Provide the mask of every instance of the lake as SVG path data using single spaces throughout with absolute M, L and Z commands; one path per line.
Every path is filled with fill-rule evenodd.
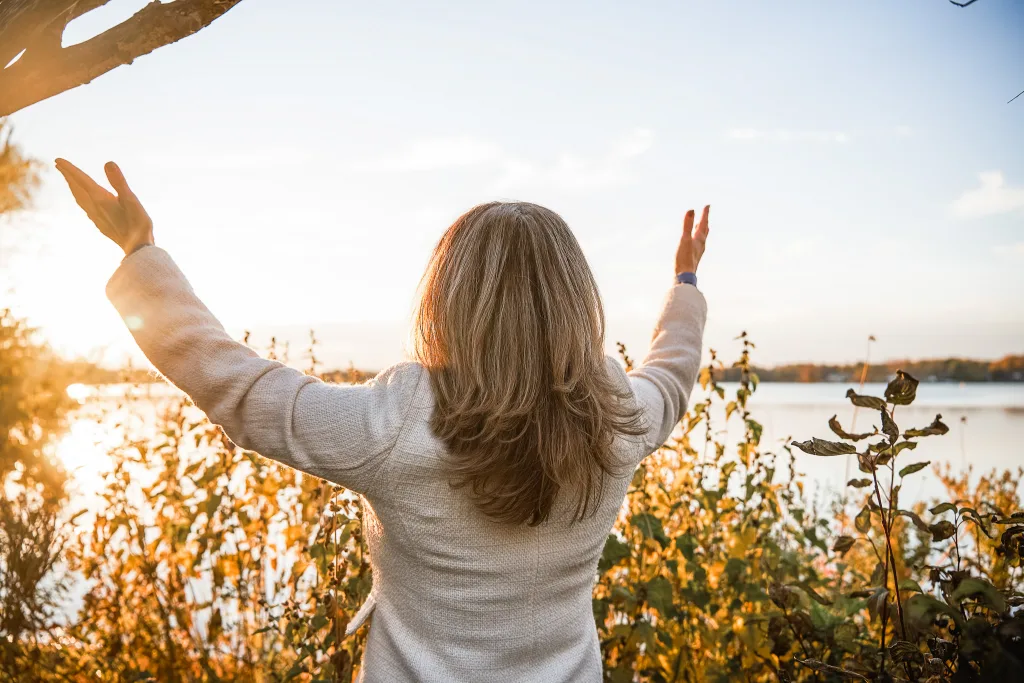
M 928 460 L 934 463 L 950 463 L 956 471 L 971 466 L 975 472 L 1024 466 L 1024 384 L 980 383 L 976 384 L 922 383 L 913 406 L 899 406 L 894 416 L 901 429 L 927 426 L 938 413 L 951 430 L 944 436 L 923 438 L 915 452 L 905 451 L 899 458 L 905 463 Z M 74 384 L 68 392 L 82 404 L 71 419 L 70 430 L 57 446 L 57 454 L 74 475 L 73 490 L 84 505 L 92 509 L 98 502 L 95 496 L 110 465 L 106 452 L 121 439 L 122 429 L 145 430 L 146 421 L 155 415 L 161 403 L 176 395 L 176 390 L 162 383 L 132 387 L 117 385 L 90 387 Z M 848 383 L 762 383 L 748 403 L 753 417 L 763 425 L 762 447 L 766 450 L 778 450 L 778 444 L 787 437 L 803 440 L 813 437 L 835 439 L 826 422 L 834 414 L 848 432 L 870 431 L 879 421 L 877 412 L 859 408 L 854 424 L 854 408 L 845 397 Z M 855 460 L 846 457 L 820 458 L 796 450 L 798 470 L 807 474 L 811 488 L 839 491 L 850 477 L 860 476 Z M 943 488 L 930 468 L 909 479 L 901 497 L 904 502 L 941 495 Z M 867 384 L 860 393 L 883 396 L 884 384 Z M 735 416 L 730 423 L 729 438 L 734 441 L 743 430 Z M 698 386 L 694 391 L 690 404 L 703 400 L 706 395 Z M 134 397 L 127 410 L 112 410 L 130 395 Z M 728 398 L 736 389 L 736 384 L 723 383 Z M 721 424 L 725 410 L 721 407 L 713 417 Z

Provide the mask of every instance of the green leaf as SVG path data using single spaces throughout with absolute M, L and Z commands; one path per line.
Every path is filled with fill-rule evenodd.
M 937 414 L 936 417 L 930 425 L 924 428 L 918 429 L 908 429 L 904 434 L 904 438 L 921 437 L 935 435 L 943 435 L 949 432 L 949 427 L 941 421 L 941 414 Z
M 846 393 L 846 397 L 848 397 L 853 405 L 860 407 L 870 408 L 878 410 L 886 410 L 886 402 L 880 398 L 864 395 L 859 395 L 851 388 Z
M 698 545 L 696 538 L 690 534 L 684 534 L 675 538 L 675 546 L 679 549 L 685 559 L 691 561 L 694 559 L 694 552 Z
M 863 478 L 859 479 L 852 479 L 848 481 L 847 485 L 857 488 L 863 488 L 868 487 L 872 485 L 872 480 L 867 478 Z
M 921 587 L 918 582 L 913 579 L 909 578 L 903 578 L 899 583 L 899 589 L 901 590 L 914 591 L 920 593 L 925 593 Z
M 903 450 L 913 450 L 918 446 L 917 442 L 909 441 L 904 441 L 896 444 L 892 449 L 892 454 L 894 457 L 899 454 Z
M 630 523 L 636 528 L 640 530 L 644 537 L 657 540 L 664 549 L 670 542 L 664 531 L 661 520 L 649 513 L 640 513 L 633 515 L 630 519 Z
M 866 533 L 870 530 L 871 524 L 871 511 L 869 506 L 865 505 L 855 519 L 855 528 L 862 533 Z
M 804 590 L 807 595 L 818 604 L 828 606 L 832 605 L 834 601 L 819 594 L 807 581 L 803 581 L 794 585 Z
M 852 537 L 843 535 L 837 539 L 833 547 L 833 551 L 840 553 L 840 555 L 845 555 L 845 553 L 849 551 L 856 542 L 857 539 Z
M 904 516 L 912 520 L 913 524 L 919 529 L 923 531 L 931 531 L 931 527 L 922 520 L 919 515 L 911 511 L 899 509 L 895 511 L 899 516 Z
M 208 517 L 212 517 L 218 508 L 222 499 L 222 494 L 213 494 L 207 498 L 205 505 L 205 510 Z
M 927 467 L 930 463 L 930 461 L 922 461 L 924 462 L 913 463 L 902 468 L 898 473 L 901 478 L 919 471 Z
M 932 515 L 936 515 L 941 514 L 948 511 L 954 511 L 957 509 L 955 504 L 946 502 L 948 503 L 942 503 L 931 508 L 929 511 Z
M 657 576 L 646 583 L 646 597 L 647 603 L 656 609 L 663 615 L 667 617 L 672 614 L 674 609 L 673 602 L 673 593 L 671 584 L 664 576 Z
M 792 444 L 801 450 L 809 454 L 821 456 L 832 456 L 856 453 L 856 449 L 853 445 L 841 442 L 834 442 L 816 438 L 812 438 L 811 440 L 803 442 L 793 441 Z
M 733 557 L 728 560 L 724 568 L 724 573 L 727 579 L 730 584 L 735 584 L 736 582 L 746 569 L 747 564 L 743 559 Z
M 963 627 L 963 619 L 957 610 L 929 595 L 921 593 L 909 597 L 903 604 L 905 617 L 908 624 L 920 631 L 927 630 L 939 614 L 947 616 L 954 620 L 959 626 Z
M 964 578 L 950 596 L 950 601 L 959 606 L 966 598 L 974 598 L 986 604 L 995 611 L 1001 614 L 1007 610 L 1007 599 L 991 583 L 979 578 Z
M 609 534 L 599 562 L 598 569 L 602 573 L 606 571 L 623 559 L 630 555 L 630 550 L 628 544 L 620 540 L 613 534 Z
M 909 405 L 915 400 L 917 388 L 919 383 L 917 379 L 902 370 L 897 370 L 897 376 L 893 380 L 889 382 L 884 394 L 887 401 L 895 405 Z
M 872 436 L 874 432 L 855 434 L 849 433 L 843 430 L 837 419 L 837 415 L 833 415 L 828 422 L 829 426 L 834 433 L 841 438 L 854 441 L 858 441 Z

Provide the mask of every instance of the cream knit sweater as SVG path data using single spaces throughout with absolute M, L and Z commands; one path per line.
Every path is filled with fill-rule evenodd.
M 153 366 L 194 401 L 237 445 L 362 494 L 365 514 L 364 527 L 373 569 L 373 592 L 348 629 L 351 633 L 372 613 L 362 669 L 362 681 L 396 683 L 408 681 L 526 682 L 601 681 L 602 661 L 591 604 L 597 562 L 628 488 L 630 477 L 608 480 L 596 515 L 571 527 L 564 522 L 569 507 L 556 505 L 550 521 L 536 527 L 500 525 L 481 515 L 460 489 L 450 489 L 444 468 L 445 448 L 428 426 L 433 400 L 428 373 L 420 364 L 403 361 L 361 386 L 330 385 L 258 355 L 230 337 L 196 295 L 169 255 L 159 247 L 146 247 L 125 258 L 107 285 L 107 293 Z M 684 284 L 671 287 L 655 331 L 651 351 L 640 367 L 627 374 L 613 357 L 607 361 L 608 372 L 641 404 L 648 430 L 643 437 L 619 438 L 615 452 L 633 467 L 666 440 L 684 412 L 699 369 L 706 302 L 696 287 Z

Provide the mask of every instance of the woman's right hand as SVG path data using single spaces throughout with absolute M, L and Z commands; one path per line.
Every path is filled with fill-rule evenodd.
M 683 234 L 677 250 L 675 264 L 676 274 L 687 272 L 696 272 L 697 268 L 705 249 L 705 245 L 709 230 L 708 220 L 710 205 L 706 205 L 703 210 L 701 219 L 695 232 L 694 227 L 695 212 L 691 209 L 685 215 L 683 227 Z
M 108 162 L 105 166 L 106 175 L 117 194 L 113 194 L 94 181 L 91 177 L 69 162 L 63 159 L 56 159 L 56 168 L 64 177 L 76 201 L 101 233 L 121 247 L 127 256 L 140 246 L 154 244 L 152 221 L 136 196 L 129 187 L 119 167 L 113 162 Z

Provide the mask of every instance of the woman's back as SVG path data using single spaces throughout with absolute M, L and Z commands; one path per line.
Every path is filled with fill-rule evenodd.
M 600 652 L 592 615 L 591 598 L 598 560 L 629 485 L 629 477 L 607 477 L 594 515 L 570 525 L 573 510 L 567 500 L 557 502 L 550 519 L 536 526 L 501 524 L 484 515 L 462 489 L 451 489 L 446 465 L 447 449 L 429 428 L 434 402 L 425 369 L 417 363 L 400 364 L 395 373 L 425 376 L 415 383 L 403 429 L 381 474 L 382 490 L 366 494 L 364 527 L 373 565 L 375 592 L 349 630 L 372 613 L 373 618 L 363 666 L 366 681 L 472 680 L 477 681 L 556 681 L 599 680 L 601 673 Z M 622 439 L 614 449 L 624 462 L 635 466 L 646 453 L 642 441 Z M 626 376 L 612 359 L 608 364 L 626 386 Z

